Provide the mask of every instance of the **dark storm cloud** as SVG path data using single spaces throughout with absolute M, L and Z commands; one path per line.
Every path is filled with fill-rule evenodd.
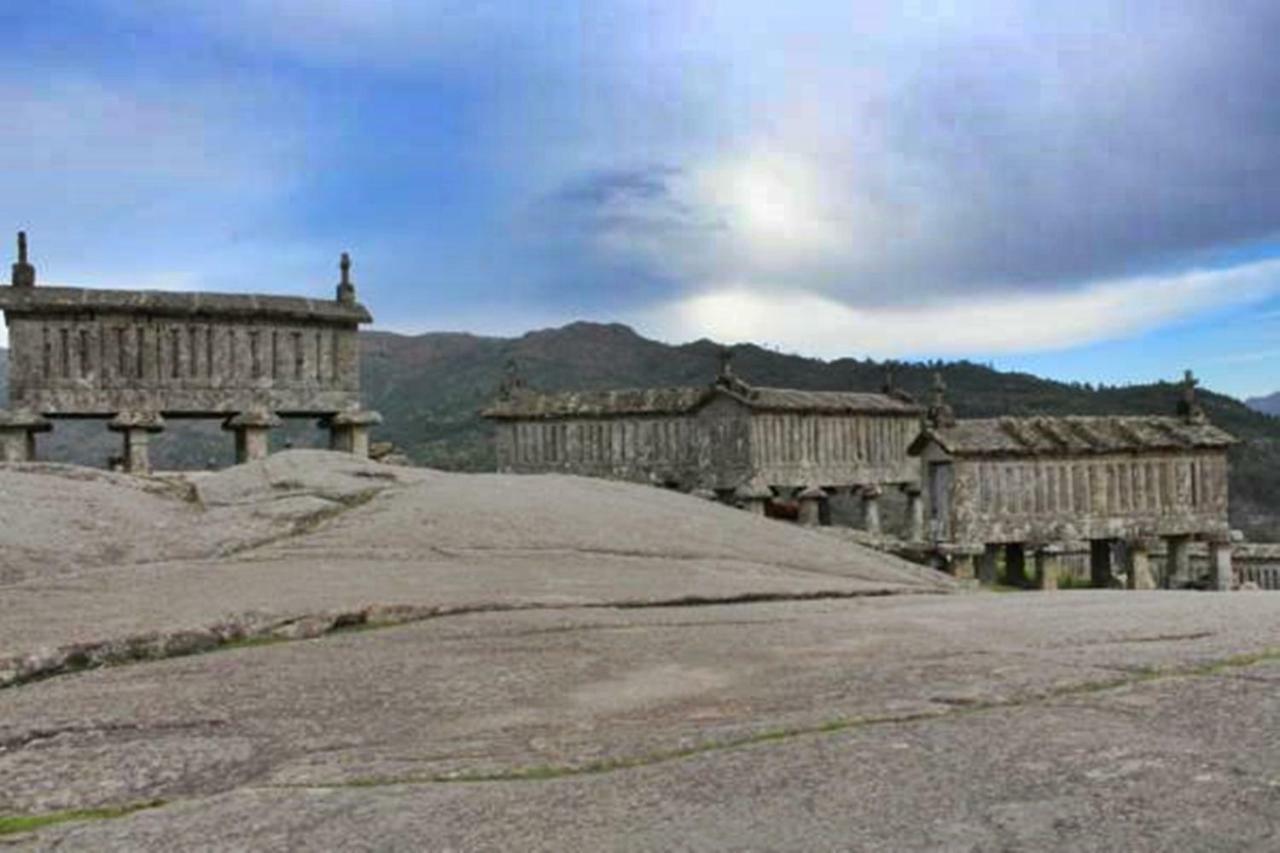
M 1173 263 L 1240 244 L 1275 238 L 1280 221 L 1280 102 L 1269 94 L 1280 89 L 1280 58 L 1271 36 L 1280 31 L 1280 5 L 1222 4 L 1176 21 L 1153 7 L 1120 18 L 1112 32 L 1090 32 L 1087 38 L 1033 28 L 1015 39 L 949 45 L 901 91 L 901 109 L 891 114 L 892 137 L 899 164 L 914 163 L 927 175 L 921 185 L 946 225 L 945 239 L 922 241 L 921 272 L 979 281 L 1064 283 L 1081 278 L 1122 273 L 1145 265 Z
M 772 11 L 746 35 L 718 45 L 689 34 L 679 56 L 666 56 L 691 88 L 708 67 L 730 67 L 756 118 L 744 122 L 742 96 L 711 96 L 712 109 L 696 114 L 663 144 L 668 167 L 567 174 L 555 193 L 566 227 L 595 250 L 648 251 L 652 263 L 695 286 L 708 276 L 819 290 L 837 296 L 889 301 L 978 289 L 1070 288 L 1088 280 L 1218 260 L 1218 255 L 1276 238 L 1280 215 L 1280 58 L 1272 40 L 1280 28 L 1278 4 L 993 4 L 933 22 L 901 13 L 875 18 L 883 28 L 860 30 L 831 23 L 848 19 L 823 4 L 802 4 L 789 15 Z M 807 216 L 837 236 L 805 252 L 803 240 L 777 264 L 761 246 L 769 235 L 715 233 L 741 226 L 735 214 L 746 198 L 772 204 L 770 186 L 752 187 L 750 174 L 729 188 L 701 179 L 737 155 L 749 156 L 758 146 L 801 162 L 818 177 L 795 212 L 780 207 L 778 216 L 800 222 Z M 587 129 L 626 155 L 630 148 L 603 119 Z M 789 53 L 796 31 L 811 36 L 804 55 Z

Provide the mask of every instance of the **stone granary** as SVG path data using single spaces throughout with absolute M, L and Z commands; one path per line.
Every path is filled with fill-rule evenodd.
M 1188 371 L 1178 416 L 1030 417 L 956 420 L 942 397 L 941 379 L 937 379 L 924 429 L 908 451 L 920 459 L 929 508 L 930 534 L 939 555 L 952 562 L 957 574 L 993 582 L 1001 550 L 1014 583 L 1024 580 L 1026 553 L 1034 553 L 1037 581 L 1043 588 L 1057 585 L 1057 555 L 1070 543 L 1089 542 L 1091 583 L 1104 587 L 1112 582 L 1114 557 L 1121 556 L 1130 589 L 1189 584 L 1189 544 L 1194 538 L 1207 541 L 1214 586 L 1228 588 L 1232 573 L 1228 518 L 1227 451 L 1236 439 L 1209 423 L 1195 398 L 1194 381 Z M 1148 557 L 1159 537 L 1165 539 L 1168 563 L 1163 571 L 1152 572 Z
M 862 500 L 866 527 L 879 531 L 879 497 L 886 486 L 904 489 L 917 533 L 922 533 L 923 513 L 917 466 L 905 452 L 918 431 L 922 409 L 904 394 L 886 387 L 886 393 L 796 390 L 753 386 L 734 375 L 727 350 L 717 379 L 708 386 L 553 393 L 536 393 L 524 387 L 511 366 L 497 401 L 481 414 L 497 423 L 496 445 L 499 471 L 513 473 L 559 472 L 644 482 L 682 490 L 712 493 L 725 502 L 739 502 L 762 514 L 771 499 L 799 498 L 801 522 L 815 524 L 828 514 L 824 505 L 833 494 L 856 492 Z
M 109 428 L 123 435 L 125 468 L 138 473 L 149 470 L 147 437 L 164 429 L 166 418 L 219 418 L 235 436 L 238 462 L 266 455 L 268 433 L 284 417 L 317 417 L 330 431 L 332 448 L 366 455 L 369 427 L 381 421 L 377 413 L 360 410 L 357 328 L 372 317 L 356 300 L 347 254 L 342 255 L 341 276 L 334 301 L 268 295 L 113 290 L 36 286 L 35 268 L 28 261 L 25 234 L 20 234 L 10 287 L 0 286 L 0 303 L 9 332 L 9 411 L 0 412 L 0 442 L 6 462 L 34 459 L 35 434 L 50 429 L 50 418 L 110 418 Z

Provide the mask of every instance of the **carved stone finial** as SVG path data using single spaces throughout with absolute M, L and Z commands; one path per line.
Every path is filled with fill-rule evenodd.
M 525 389 L 525 382 L 519 371 L 519 367 L 515 358 L 509 358 L 505 365 L 503 378 L 499 386 L 498 393 L 499 398 L 503 400 L 511 400 Z
M 719 352 L 719 365 L 718 378 L 725 380 L 731 379 L 734 375 L 732 364 L 734 354 L 732 348 L 727 346 L 721 348 Z
M 1198 400 L 1196 390 L 1198 383 L 1191 370 L 1187 369 L 1184 373 L 1181 396 L 1176 412 L 1188 423 L 1195 424 L 1206 423 L 1207 415 Z
M 895 377 L 895 364 L 892 362 L 886 362 L 884 366 L 884 376 L 881 388 L 881 393 L 894 399 L 911 404 L 915 404 L 915 398 L 908 392 L 896 386 Z
M 18 261 L 11 266 L 11 284 L 16 287 L 31 287 L 35 285 L 35 268 L 28 261 L 27 237 L 25 231 L 19 231 L 17 240 L 18 246 Z
M 341 274 L 340 282 L 337 287 L 337 299 L 340 303 L 347 304 L 355 303 L 355 288 L 350 278 L 351 261 L 348 252 L 342 252 L 339 266 Z
M 955 425 L 956 420 L 954 412 L 945 399 L 946 386 L 940 373 L 934 372 L 930 404 L 925 415 L 927 425 L 934 428 L 941 428 Z

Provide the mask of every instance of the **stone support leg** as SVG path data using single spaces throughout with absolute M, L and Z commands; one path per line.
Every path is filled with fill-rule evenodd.
M 921 542 L 925 540 L 925 511 L 922 493 L 918 490 L 907 490 L 909 533 L 911 542 Z
M 977 574 L 977 565 L 981 559 L 980 555 L 966 552 L 960 552 L 951 554 L 950 559 L 951 574 L 958 579 L 973 580 Z
M 881 533 L 880 503 L 881 491 L 880 487 L 869 487 L 862 490 L 863 513 L 864 529 L 870 533 L 877 534 Z
M 1232 549 L 1230 541 L 1210 541 L 1208 551 L 1211 589 L 1225 591 L 1235 588 L 1236 584 L 1232 559 Z
M 34 459 L 34 435 L 24 430 L 2 430 L 0 434 L 0 461 L 7 462 L 26 462 Z
M 733 499 L 751 514 L 762 516 L 766 516 L 766 507 L 773 494 L 768 485 L 761 481 L 755 480 L 743 484 L 733 491 Z
M 1151 570 L 1150 559 L 1150 544 L 1144 540 L 1132 540 L 1127 545 L 1127 580 L 1128 588 L 1132 590 L 1150 590 L 1156 588 L 1155 579 Z
M 1039 590 L 1058 590 L 1059 580 L 1063 569 L 1060 549 L 1054 546 L 1047 546 L 1037 549 L 1035 555 L 1036 585 Z
M 381 417 L 377 412 L 354 410 L 336 414 L 327 420 L 327 425 L 330 431 L 330 449 L 351 454 L 361 458 L 367 458 L 369 449 L 369 434 L 371 427 L 381 423 Z
M 1184 588 L 1191 580 L 1190 555 L 1190 546 L 1191 540 L 1189 536 L 1171 536 L 1165 537 L 1166 553 L 1166 563 L 1162 578 L 1161 587 L 1168 589 L 1175 589 Z
M 261 427 L 246 427 L 236 430 L 235 439 L 236 460 L 238 464 L 267 457 L 269 453 L 269 429 Z
M 797 497 L 798 503 L 798 521 L 802 526 L 815 527 L 821 525 L 822 506 L 827 496 L 823 490 L 815 486 L 810 486 L 800 491 Z
M 109 429 L 123 435 L 123 461 L 125 471 L 136 474 L 148 474 L 151 470 L 149 455 L 149 441 L 151 434 L 162 432 L 165 426 L 163 418 L 156 412 L 121 412 L 110 422 Z
M 1090 572 L 1091 586 L 1098 588 L 1109 588 L 1113 580 L 1112 541 L 1104 539 L 1090 540 Z
M 24 410 L 11 412 L 0 410 L 0 462 L 21 462 L 34 461 L 36 457 L 36 433 L 47 432 L 52 428 L 50 423 L 42 417 L 32 412 Z
M 141 428 L 130 428 L 122 431 L 123 437 L 123 450 L 124 470 L 130 473 L 141 474 L 149 474 L 151 470 L 149 458 L 149 431 Z
M 1001 546 L 993 544 L 987 544 L 980 558 L 978 569 L 978 578 L 981 583 L 987 585 L 994 585 L 998 578 L 998 568 L 997 564 Z
M 236 463 L 241 464 L 267 457 L 269 453 L 270 442 L 269 437 L 270 430 L 281 425 L 281 419 L 265 408 L 257 408 L 244 411 L 227 419 L 223 425 L 223 430 L 234 431 L 235 437 Z

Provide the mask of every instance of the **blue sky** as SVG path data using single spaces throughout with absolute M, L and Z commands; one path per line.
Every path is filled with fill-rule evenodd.
M 663 340 L 748 340 L 819 357 L 964 357 L 1059 378 L 1114 383 L 1176 377 L 1191 366 L 1211 388 L 1243 396 L 1280 390 L 1280 153 L 1280 56 L 1273 46 L 1280 10 L 1273 2 L 871 2 L 844 0 L 527 3 L 442 0 L 79 0 L 0 6 L 0 90 L 8 118 L 0 146 L 0 225 L 28 229 L 42 281 L 72 285 L 330 293 L 340 250 L 352 251 L 360 294 L 384 329 L 512 334 L 580 319 L 624 322 Z

